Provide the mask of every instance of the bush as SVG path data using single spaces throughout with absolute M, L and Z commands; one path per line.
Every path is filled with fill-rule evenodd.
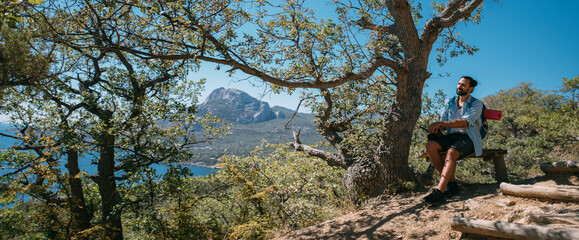
M 145 176 L 134 176 L 142 183 L 132 186 L 127 193 L 128 204 L 124 218 L 128 238 L 151 239 L 185 239 L 193 237 L 197 239 L 268 239 L 278 231 L 298 229 L 341 215 L 353 205 L 346 201 L 341 181 L 344 170 L 330 167 L 320 160 L 295 151 L 283 145 L 273 145 L 265 143 L 246 157 L 227 156 L 220 159 L 220 171 L 205 177 L 188 177 L 186 173 L 176 169 L 168 171 L 162 179 L 152 174 Z
M 218 185 L 227 186 L 226 191 L 213 193 L 211 197 L 206 198 L 199 202 L 198 214 L 203 215 L 202 219 L 219 221 L 227 231 L 226 237 L 235 239 L 248 238 L 268 238 L 275 230 L 290 229 L 298 229 L 341 215 L 344 209 L 351 205 L 345 199 L 341 181 L 343 173 L 342 169 L 329 167 L 326 163 L 293 150 L 286 146 L 264 144 L 259 147 L 248 157 L 242 157 L 228 156 L 221 159 L 218 166 L 222 169 L 214 175 L 207 178 L 207 182 L 218 182 Z

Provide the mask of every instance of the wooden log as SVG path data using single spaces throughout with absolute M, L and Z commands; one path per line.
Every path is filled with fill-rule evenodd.
M 458 217 L 454 215 L 451 219 L 451 227 L 453 230 L 462 232 L 501 238 L 520 239 L 579 239 L 579 231 L 565 230 L 548 228 L 544 226 L 527 224 L 511 223 L 498 221 L 478 220 L 480 219 Z
M 500 192 L 511 195 L 523 197 L 527 197 L 542 198 L 559 200 L 572 201 L 579 201 L 579 186 L 553 186 L 531 185 L 516 185 L 503 182 L 500 185 Z
M 569 213 L 565 214 L 530 214 L 527 216 L 527 220 L 532 223 L 543 224 L 566 224 L 579 226 L 579 214 L 577 213 Z
M 540 166 L 541 170 L 547 174 L 552 173 L 579 173 L 579 161 L 562 161 L 560 162 L 546 163 L 542 163 Z

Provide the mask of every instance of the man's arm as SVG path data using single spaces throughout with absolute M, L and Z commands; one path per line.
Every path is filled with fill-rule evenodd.
M 469 126 L 469 122 L 465 119 L 455 119 L 457 120 L 444 121 L 436 122 L 429 125 L 429 130 L 431 133 L 435 133 L 439 131 L 442 131 L 444 127 L 457 128 L 462 128 L 467 127 Z
M 477 100 L 472 103 L 470 108 L 463 114 L 462 118 L 466 119 L 469 123 L 472 126 L 476 126 L 473 124 L 479 124 L 480 126 L 480 121 L 482 113 L 483 109 L 483 105 L 482 101 L 478 100 Z
M 451 104 L 452 101 L 454 101 L 454 98 L 450 98 L 446 100 L 445 101 L 443 110 L 441 113 L 441 118 L 439 122 L 443 122 L 448 120 L 450 118 L 449 113 L 449 108 Z M 437 133 L 439 130 L 440 132 L 444 131 L 444 127 L 440 126 L 437 126 L 434 130 L 432 127 L 433 124 L 432 123 L 429 127 L 430 134 L 431 133 Z

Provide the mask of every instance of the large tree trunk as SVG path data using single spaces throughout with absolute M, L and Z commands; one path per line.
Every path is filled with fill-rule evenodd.
M 422 98 L 421 100 L 423 84 L 427 76 L 416 76 L 411 80 L 408 75 L 400 76 L 405 83 L 414 83 L 412 84 L 399 84 L 397 96 L 391 108 L 391 112 L 383 124 L 383 132 L 381 138 L 381 142 L 377 149 L 374 158 L 370 159 L 364 159 L 355 163 L 347 168 L 343 181 L 351 199 L 357 201 L 367 197 L 374 197 L 380 195 L 388 188 L 393 190 L 403 188 L 402 182 L 415 181 L 414 175 L 408 164 L 408 160 L 414 127 L 420 115 L 421 110 Z
M 70 149 L 67 152 L 68 160 L 66 166 L 68 170 L 69 174 L 68 178 L 68 182 L 70 186 L 70 193 L 69 202 L 71 214 L 71 229 L 73 233 L 77 233 L 90 228 L 90 216 L 87 210 L 85 200 L 83 193 L 83 189 L 82 182 L 80 176 L 80 171 L 78 163 L 78 151 Z
M 121 218 L 120 199 L 120 194 L 118 193 L 114 175 L 114 163 L 115 165 L 114 149 L 115 137 L 104 130 L 100 138 L 100 157 L 98 165 L 98 172 L 96 177 L 96 181 L 98 185 L 101 198 L 102 221 L 106 236 L 110 237 L 110 239 L 117 240 L 123 239 Z
M 414 127 L 420 115 L 421 107 L 421 91 L 409 98 L 397 103 L 392 107 L 393 117 L 384 124 L 385 131 L 378 149 L 377 156 L 382 165 L 384 165 L 385 177 L 387 183 L 396 183 L 396 181 L 415 181 L 414 175 L 409 166 L 408 161 Z
M 383 193 L 387 188 L 394 189 L 400 188 L 403 182 L 415 181 L 414 175 L 408 164 L 408 160 L 413 130 L 416 119 L 403 117 L 385 124 L 388 128 L 387 134 L 384 135 L 378 148 L 374 158 L 360 160 L 347 168 L 343 181 L 351 199 L 357 201 L 366 197 L 374 197 Z

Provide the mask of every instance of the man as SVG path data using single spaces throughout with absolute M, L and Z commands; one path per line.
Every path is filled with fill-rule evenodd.
M 426 143 L 426 150 L 430 160 L 435 168 L 441 175 L 438 186 L 432 189 L 427 196 L 423 198 L 423 201 L 432 204 L 443 202 L 446 196 L 456 194 L 461 190 L 453 179 L 457 160 L 466 157 L 474 152 L 479 157 L 482 153 L 482 139 L 480 134 L 480 130 L 482 122 L 481 116 L 483 109 L 483 103 L 470 95 L 478 82 L 469 76 L 464 76 L 459 80 L 456 91 L 458 96 L 447 100 L 441 116 L 441 121 L 433 123 L 429 127 L 429 132 L 434 134 L 447 128 L 447 133 L 431 140 Z M 446 152 L 446 156 L 441 157 L 440 152 Z

